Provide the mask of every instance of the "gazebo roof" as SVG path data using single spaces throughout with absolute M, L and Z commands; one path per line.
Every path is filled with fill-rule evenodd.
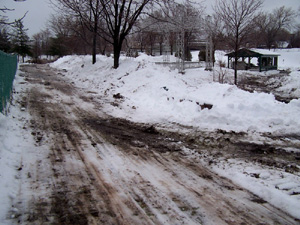
M 242 48 L 237 51 L 238 55 L 236 56 L 241 57 L 255 57 L 268 56 L 272 57 L 274 56 L 278 56 L 280 55 L 276 53 L 268 50 L 262 49 L 251 49 Z M 235 52 L 231 52 L 225 55 L 229 57 L 233 57 L 235 56 Z

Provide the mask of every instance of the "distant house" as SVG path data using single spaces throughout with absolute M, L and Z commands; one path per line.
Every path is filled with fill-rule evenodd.
M 290 43 L 286 41 L 280 41 L 276 42 L 277 49 L 278 48 L 284 49 L 289 47 L 290 45 Z
M 274 52 L 262 49 L 254 49 L 250 50 L 250 49 L 243 48 L 237 51 L 237 53 L 238 58 L 237 67 L 238 70 L 257 70 L 261 71 L 276 70 L 278 69 L 278 56 L 281 56 L 280 55 Z M 234 64 L 235 52 L 230 52 L 232 53 L 227 54 L 225 55 L 228 56 L 228 68 L 234 68 Z

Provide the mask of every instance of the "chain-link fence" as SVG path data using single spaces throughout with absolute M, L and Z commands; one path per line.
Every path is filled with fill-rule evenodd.
M 17 55 L 13 55 L 7 54 L 1 51 L 0 52 L 0 102 L 0 112 L 4 114 L 6 114 L 6 108 L 11 96 L 14 78 L 16 73 L 17 67 Z

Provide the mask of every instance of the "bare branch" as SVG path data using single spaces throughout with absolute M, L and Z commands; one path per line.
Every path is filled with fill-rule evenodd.
M 283 5 L 282 7 L 274 9 L 272 13 L 261 13 L 255 18 L 255 22 L 259 32 L 260 32 L 261 36 L 263 39 L 265 45 L 270 49 L 275 43 L 278 36 L 279 32 L 285 29 L 289 30 L 294 27 L 294 22 L 297 15 L 295 11 L 294 11 L 290 8 L 285 8 Z
M 236 67 L 237 59 L 237 52 L 243 43 L 246 38 L 251 32 L 254 26 L 253 20 L 255 17 L 258 11 L 262 5 L 262 0 L 218 0 L 214 8 L 216 13 L 221 19 L 223 21 L 224 27 L 229 45 L 232 47 L 236 54 L 235 57 L 235 84 L 237 84 L 237 65 Z

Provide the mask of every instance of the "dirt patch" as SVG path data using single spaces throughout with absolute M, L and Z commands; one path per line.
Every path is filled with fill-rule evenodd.
M 199 131 L 192 134 L 183 134 L 167 131 L 163 129 L 155 128 L 153 125 L 133 123 L 126 120 L 113 118 L 109 119 L 89 118 L 82 121 L 96 131 L 101 133 L 108 141 L 125 149 L 136 155 L 140 155 L 149 154 L 149 151 L 154 151 L 162 153 L 171 152 L 182 152 L 182 149 L 189 148 L 187 149 L 195 150 L 200 153 L 208 153 L 216 159 L 220 158 L 233 159 L 240 159 L 250 161 L 271 167 L 279 168 L 291 173 L 299 172 L 298 166 L 299 164 L 299 152 L 288 152 L 282 147 L 290 147 L 299 148 L 298 144 L 291 142 L 287 143 L 283 146 L 274 145 L 265 143 L 254 143 L 247 141 L 247 133 L 226 132 L 221 130 L 214 132 L 203 132 Z
M 122 119 L 117 119 L 113 118 L 104 120 L 99 118 L 93 119 L 85 119 L 84 122 L 85 123 L 92 128 L 103 135 L 107 140 L 115 145 L 121 145 L 122 149 L 127 149 L 134 150 L 135 155 L 139 153 L 138 149 L 149 150 L 154 150 L 162 153 L 169 152 L 180 151 L 180 146 L 176 145 L 179 141 L 172 138 L 164 132 L 165 133 L 160 133 L 153 125 L 132 123 L 132 122 Z M 135 148 L 129 148 L 133 146 Z
M 276 74 L 272 74 L 268 75 L 266 74 L 259 76 L 260 75 L 255 75 L 244 73 L 241 80 L 238 85 L 238 87 L 242 89 L 251 92 L 257 91 L 256 92 L 272 93 L 275 97 L 276 100 L 281 102 L 288 103 L 292 100 L 297 98 L 293 96 L 289 96 L 288 94 L 278 91 L 278 88 L 281 87 L 281 84 L 289 74 L 291 72 L 287 71 L 281 71 Z

